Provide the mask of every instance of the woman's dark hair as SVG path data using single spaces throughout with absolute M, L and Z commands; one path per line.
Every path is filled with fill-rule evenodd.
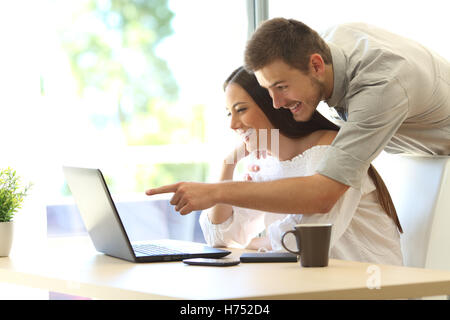
M 225 82 L 223 88 L 224 90 L 231 83 L 235 83 L 241 86 L 246 91 L 265 114 L 274 127 L 280 130 L 280 133 L 291 138 L 297 138 L 305 136 L 317 130 L 339 130 L 339 127 L 324 117 L 319 112 L 315 111 L 311 119 L 307 122 L 297 122 L 292 116 L 290 111 L 284 108 L 276 109 L 273 106 L 273 102 L 267 90 L 259 85 L 254 74 L 247 72 L 244 67 L 241 66 L 230 75 Z
M 274 127 L 279 129 L 280 133 L 291 138 L 298 138 L 306 136 L 311 133 L 318 130 L 332 130 L 337 131 L 341 128 L 329 120 L 316 110 L 310 120 L 305 122 L 297 122 L 292 116 L 291 112 L 285 108 L 275 109 L 273 106 L 272 100 L 267 90 L 260 86 L 254 74 L 246 71 L 244 67 L 239 67 L 228 77 L 224 83 L 223 87 L 224 91 L 229 84 L 234 83 L 240 86 L 245 90 L 264 113 Z M 368 173 L 376 187 L 378 199 L 380 204 L 387 214 L 396 224 L 400 232 L 403 233 L 396 211 L 395 207 L 391 198 L 388 190 L 381 177 L 372 165 L 370 165 Z

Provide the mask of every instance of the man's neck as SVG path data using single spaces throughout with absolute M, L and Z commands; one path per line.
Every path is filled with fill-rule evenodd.
M 334 73 L 333 66 L 332 64 L 328 64 L 326 65 L 325 66 L 325 81 L 324 86 L 325 84 L 324 100 L 326 100 L 330 99 L 333 93 L 334 85 Z

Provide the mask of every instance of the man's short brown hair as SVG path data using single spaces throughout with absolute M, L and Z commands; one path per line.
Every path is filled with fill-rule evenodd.
M 303 23 L 293 19 L 275 18 L 265 22 L 256 30 L 247 44 L 245 52 L 245 68 L 250 71 L 256 71 L 266 66 L 279 58 L 289 65 L 306 73 L 308 72 L 309 59 L 312 54 L 317 53 L 321 55 L 326 65 L 332 63 L 331 53 L 328 46 L 318 33 Z

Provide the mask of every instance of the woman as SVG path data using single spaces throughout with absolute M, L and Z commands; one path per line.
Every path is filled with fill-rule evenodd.
M 205 238 L 210 246 L 237 246 L 278 251 L 284 250 L 280 242 L 282 234 L 300 223 L 332 222 L 333 226 L 330 247 L 330 258 L 386 264 L 403 265 L 399 234 L 402 230 L 393 204 L 387 189 L 375 169 L 371 165 L 359 191 L 351 187 L 327 214 L 291 214 L 271 213 L 219 204 L 201 213 L 200 222 Z M 257 152 L 267 151 L 269 156 L 262 160 L 261 170 L 253 175 L 252 180 L 257 181 L 312 175 L 322 156 L 337 134 L 340 128 L 316 112 L 310 121 L 301 123 L 295 121 L 288 109 L 274 109 L 268 91 L 260 86 L 254 76 L 241 67 L 231 74 L 224 84 L 227 108 L 231 119 L 231 128 L 241 135 L 248 153 L 253 158 Z M 221 180 L 232 180 L 235 167 L 237 161 L 229 161 L 240 152 L 233 151 L 223 164 Z M 279 140 L 266 138 L 264 145 L 258 145 L 263 129 L 276 134 L 279 128 Z M 296 249 L 295 241 L 292 236 L 287 242 L 288 247 Z M 264 230 L 265 236 L 257 237 Z

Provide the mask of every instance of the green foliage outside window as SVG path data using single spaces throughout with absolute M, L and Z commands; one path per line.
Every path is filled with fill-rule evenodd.
M 205 181 L 209 173 L 210 167 L 208 163 L 161 163 L 163 164 L 149 165 L 141 165 L 136 168 L 135 181 L 136 181 L 135 190 L 142 193 L 149 188 L 175 183 L 181 181 Z M 104 174 L 105 181 L 112 194 L 113 193 L 117 193 L 120 182 L 110 175 Z M 64 196 L 72 195 L 66 182 L 60 191 Z
M 206 163 L 191 163 L 169 164 L 165 164 L 159 164 L 152 166 L 139 166 L 136 175 L 136 181 L 138 181 L 136 188 L 139 190 L 145 190 L 149 188 L 163 185 L 172 184 L 181 181 L 205 181 L 209 170 L 209 165 Z
M 59 26 L 59 32 L 61 44 L 69 59 L 73 76 L 77 84 L 77 92 L 81 98 L 102 97 L 110 103 L 108 111 L 104 112 L 104 105 L 94 106 L 90 111 L 91 121 L 99 131 L 112 124 L 122 131 L 128 145 L 162 145 L 174 143 L 200 143 L 205 141 L 204 114 L 204 105 L 193 105 L 188 113 L 177 110 L 179 87 L 164 59 L 156 55 L 155 49 L 162 40 L 173 34 L 171 22 L 175 15 L 168 6 L 168 0 L 105 0 L 101 1 L 87 0 L 74 2 L 77 9 L 72 14 L 72 19 Z M 148 187 L 149 183 L 162 184 L 179 180 L 188 180 L 203 181 L 207 170 L 207 165 L 203 163 L 174 165 L 170 164 L 159 164 L 151 170 L 137 169 L 136 191 Z M 62 193 L 67 194 L 68 190 L 65 186 Z M 45 81 L 41 77 L 41 90 Z

